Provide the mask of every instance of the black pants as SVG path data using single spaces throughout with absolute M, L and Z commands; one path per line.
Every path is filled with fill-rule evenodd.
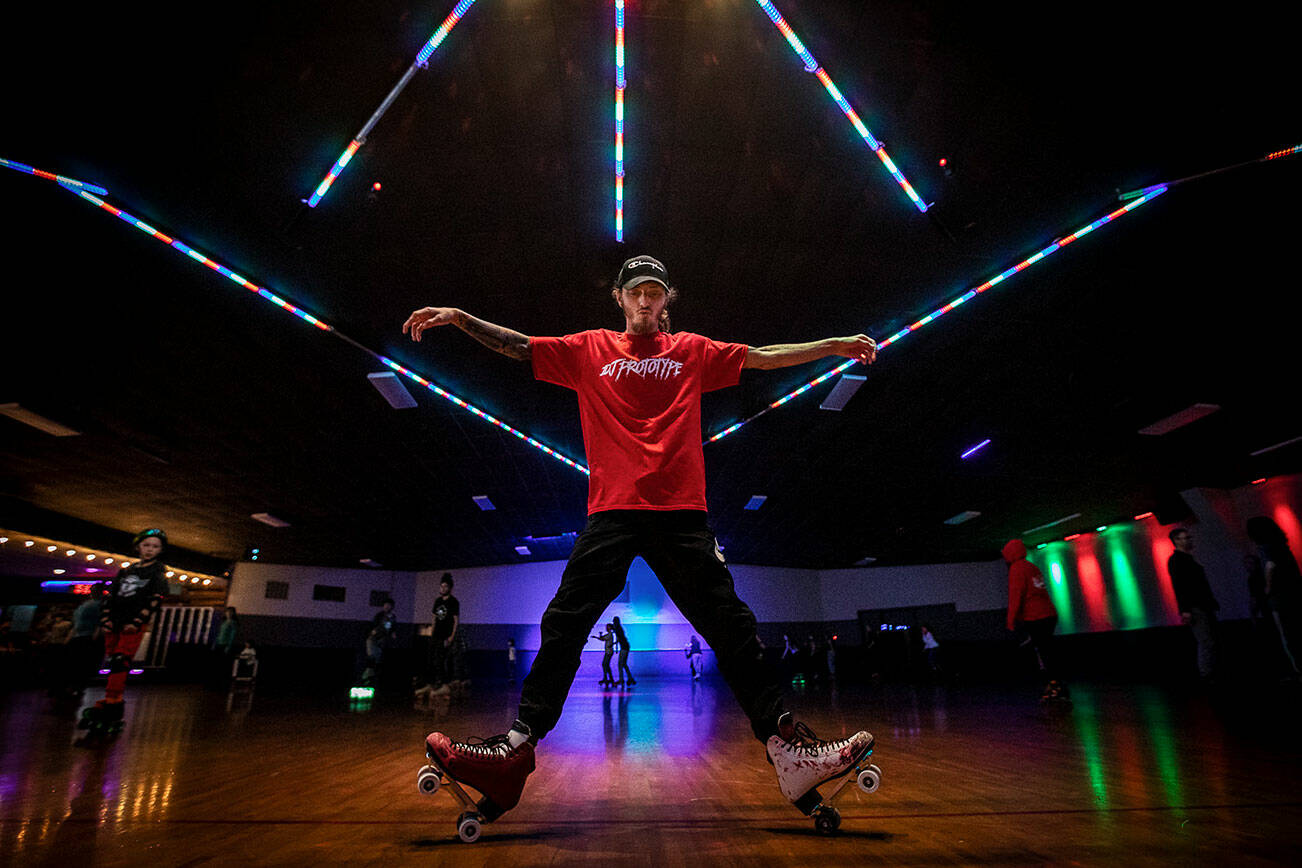
M 580 663 L 581 652 L 596 621 L 624 587 L 632 560 L 641 555 L 657 576 L 670 599 L 715 652 L 718 668 L 750 720 L 754 734 L 762 741 L 776 732 L 776 721 L 782 712 L 781 685 L 775 673 L 763 663 L 754 614 L 736 595 L 734 584 L 702 511 L 617 510 L 593 514 L 578 537 L 556 594 L 541 619 L 541 644 L 531 670 L 523 684 L 519 718 L 540 739 L 555 726 Z
M 1057 661 L 1052 648 L 1054 634 L 1058 621 L 1057 614 L 1050 617 L 1023 622 L 1023 627 L 1030 636 L 1032 646 L 1038 654 L 1043 667 L 1043 674 L 1046 680 L 1052 680 L 1059 677 L 1057 666 Z

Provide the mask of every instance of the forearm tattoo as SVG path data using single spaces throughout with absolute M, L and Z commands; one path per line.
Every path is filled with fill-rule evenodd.
M 499 353 L 518 360 L 530 360 L 529 338 L 521 333 L 480 320 L 467 314 L 458 324 L 463 331 L 483 345 Z

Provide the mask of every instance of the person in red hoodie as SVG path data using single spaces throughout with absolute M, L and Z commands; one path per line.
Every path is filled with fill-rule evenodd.
M 1002 550 L 1003 557 L 1009 565 L 1009 599 L 1007 615 L 1007 629 L 1015 633 L 1019 626 L 1029 635 L 1029 640 L 1039 657 L 1043 672 L 1048 681 L 1041 699 L 1046 700 L 1068 699 L 1067 687 L 1059 680 L 1054 657 L 1050 647 L 1058 619 L 1057 611 L 1048 593 L 1041 571 L 1027 560 L 1027 548 L 1021 540 L 1015 539 L 1005 544 Z

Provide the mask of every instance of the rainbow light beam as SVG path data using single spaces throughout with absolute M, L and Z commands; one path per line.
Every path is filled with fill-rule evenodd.
M 267 289 L 256 284 L 179 240 L 163 233 L 132 215 L 81 189 L 66 185 L 65 189 L 204 265 L 321 330 L 331 333 L 460 408 L 485 421 L 511 434 L 549 456 L 586 475 L 590 475 L 589 469 L 510 425 L 363 345 L 333 328 L 325 322 L 309 314 Z
M 623 159 L 624 145 L 624 99 L 626 83 L 624 65 L 624 0 L 615 0 L 615 62 L 616 76 L 615 99 L 615 237 L 618 242 L 623 242 L 624 163 Z
M 887 153 L 883 145 L 869 130 L 823 68 L 817 62 L 799 39 L 780 13 L 769 0 L 755 0 L 803 62 L 806 71 L 814 73 L 832 98 L 841 109 L 859 134 L 920 212 L 927 212 L 929 205 L 920 198 L 910 183 Z
M 107 194 L 107 190 L 100 186 L 91 184 L 36 168 L 20 162 L 0 158 L 0 165 L 21 172 L 54 181 L 71 188 L 80 189 L 102 196 Z
M 304 202 L 313 209 L 326 194 L 367 138 L 371 131 L 419 69 L 427 68 L 429 58 L 442 43 L 453 28 L 461 19 L 476 0 L 460 0 L 420 51 L 413 62 L 340 156 L 322 181 Z
M 1166 191 L 1166 187 L 1159 187 L 1058 240 L 961 295 L 885 339 L 877 342 L 878 351 L 882 350 L 936 320 L 1010 277 L 1026 269 L 1086 235 L 1150 201 Z M 774 401 L 757 413 L 710 436 L 706 442 L 715 442 L 733 433 L 752 421 L 803 394 L 818 385 L 858 364 L 857 360 L 849 359 L 834 368 Z

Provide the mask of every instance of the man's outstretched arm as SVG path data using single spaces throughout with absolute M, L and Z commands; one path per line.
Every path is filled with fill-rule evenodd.
M 863 334 L 850 337 L 832 338 L 805 343 L 772 345 L 764 347 L 749 347 L 743 368 L 774 369 L 797 365 L 831 356 L 840 356 L 855 359 L 865 364 L 870 364 L 875 360 L 877 351 L 876 342 Z
M 412 313 L 403 326 L 403 332 L 410 334 L 413 341 L 419 342 L 424 331 L 437 326 L 454 325 L 486 347 L 514 359 L 530 360 L 530 338 L 516 331 L 490 323 L 472 316 L 459 309 L 451 308 L 425 307 Z

